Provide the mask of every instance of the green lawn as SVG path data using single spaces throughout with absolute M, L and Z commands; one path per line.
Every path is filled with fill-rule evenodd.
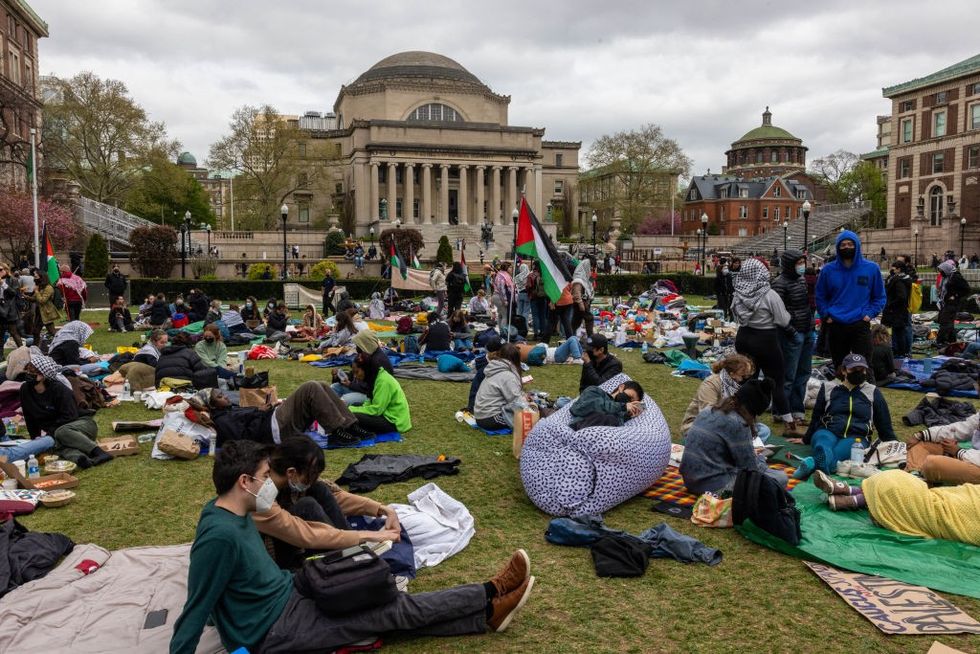
M 535 509 L 523 492 L 509 438 L 492 438 L 458 424 L 452 414 L 465 404 L 469 384 L 402 381 L 412 408 L 414 428 L 402 442 L 364 450 L 329 452 L 327 476 L 336 477 L 347 464 L 367 453 L 442 453 L 462 458 L 461 474 L 435 480 L 444 490 L 467 505 L 475 518 L 477 533 L 466 550 L 434 569 L 422 570 L 411 590 L 432 590 L 455 584 L 486 580 L 515 547 L 527 548 L 538 583 L 528 605 L 506 634 L 457 639 L 386 639 L 390 651 L 597 652 L 778 652 L 845 651 L 925 652 L 933 639 L 882 635 L 798 561 L 752 544 L 731 530 L 709 530 L 650 511 L 651 500 L 636 498 L 605 515 L 610 526 L 637 532 L 662 521 L 723 551 L 726 558 L 717 568 L 655 559 L 643 578 L 626 580 L 597 579 L 588 550 L 548 545 L 543 536 L 550 517 Z M 140 453 L 82 473 L 76 502 L 63 509 L 40 509 L 22 522 L 31 529 L 65 532 L 77 542 L 93 542 L 109 548 L 190 542 L 201 506 L 212 495 L 209 458 L 188 462 L 162 462 L 149 459 L 150 444 L 144 444 Z M 670 377 L 666 366 L 645 364 L 636 351 L 618 352 L 628 373 L 639 381 L 658 403 L 671 426 L 676 429 L 698 382 Z M 328 378 L 328 372 L 298 362 L 256 362 L 256 368 L 269 370 L 282 398 L 304 380 Z M 533 368 L 534 388 L 573 396 L 577 390 L 578 368 L 571 366 Z M 899 434 L 906 437 L 913 432 L 898 421 L 922 397 L 914 392 L 885 391 Z M 99 412 L 100 433 L 109 434 L 111 420 L 150 419 L 160 414 L 129 405 Z M 403 501 L 423 480 L 381 486 L 371 496 L 385 502 Z M 102 328 L 91 340 L 101 352 L 134 341 L 133 335 L 110 335 Z M 970 652 L 980 651 L 980 636 L 943 637 L 946 644 Z M 980 617 L 980 601 L 958 596 L 947 597 L 974 617 Z M 87 320 L 104 320 L 105 314 L 92 313 Z

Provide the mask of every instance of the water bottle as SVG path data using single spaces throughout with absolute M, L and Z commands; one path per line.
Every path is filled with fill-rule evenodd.
M 27 478 L 39 478 L 40 474 L 39 463 L 36 457 L 32 454 L 28 459 L 27 464 Z
M 861 439 L 857 437 L 851 447 L 850 459 L 852 463 L 864 463 L 864 449 Z
M 212 433 L 209 439 L 209 456 L 214 457 L 215 455 L 217 446 L 216 441 L 216 434 Z
M 239 363 L 238 370 L 238 374 L 244 376 L 244 365 L 245 357 L 242 352 L 238 354 Z
M 124 382 L 122 394 L 121 399 L 126 400 L 131 399 L 131 384 L 127 378 Z
M 649 349 L 649 345 L 647 341 L 645 340 L 644 340 L 641 345 L 641 351 L 642 355 L 647 353 Z

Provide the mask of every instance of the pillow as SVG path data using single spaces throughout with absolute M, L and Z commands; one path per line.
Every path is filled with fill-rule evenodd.
M 437 359 L 437 365 L 438 371 L 442 373 L 461 372 L 470 372 L 470 369 L 464 361 L 453 355 L 449 354 L 442 354 Z
M 538 344 L 529 351 L 527 357 L 527 364 L 533 366 L 540 366 L 544 364 L 547 352 L 547 347 L 543 344 Z

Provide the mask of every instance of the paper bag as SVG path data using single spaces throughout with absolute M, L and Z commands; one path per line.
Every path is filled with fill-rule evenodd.
M 187 460 L 192 460 L 198 457 L 200 453 L 200 444 L 193 438 L 181 434 L 171 429 L 164 429 L 162 434 L 159 439 L 157 445 L 161 451 L 174 457 Z
M 704 493 L 697 500 L 692 510 L 691 522 L 699 526 L 721 528 L 731 528 L 734 524 L 731 510 L 732 498 L 722 499 L 710 493 Z
M 535 409 L 523 409 L 515 412 L 514 416 L 513 439 L 512 450 L 515 458 L 520 458 L 520 454 L 528 434 L 540 418 L 539 412 Z
M 278 401 L 276 385 L 255 389 L 239 388 L 239 407 L 258 407 L 260 408 L 274 404 Z

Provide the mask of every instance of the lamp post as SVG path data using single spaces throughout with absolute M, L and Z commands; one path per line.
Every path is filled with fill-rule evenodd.
M 964 241 L 965 229 L 967 221 L 965 217 L 960 218 L 960 253 L 961 257 L 965 256 L 964 247 Z
M 552 221 L 553 204 L 550 200 L 547 205 L 547 219 L 549 222 Z
M 702 238 L 702 230 L 699 228 L 697 228 L 695 234 L 696 232 L 696 242 L 698 250 L 702 249 L 701 248 Z M 700 251 L 696 255 L 696 269 L 700 264 Z
M 375 230 L 373 226 L 369 228 L 370 239 L 372 246 L 374 243 Z
M 596 233 L 598 218 L 597 213 L 594 209 L 591 219 L 592 227 L 592 253 L 594 257 L 596 253 Z
M 789 225 L 788 221 L 784 220 L 782 226 L 784 233 L 784 246 L 783 250 L 786 251 L 788 244 L 788 238 L 787 234 L 788 226 Z
M 283 248 L 282 253 L 283 263 L 281 276 L 283 280 L 287 280 L 287 241 L 286 228 L 288 217 L 288 206 L 284 203 L 280 208 L 280 212 L 281 216 L 283 233 Z
M 914 235 L 914 249 L 913 264 L 917 269 L 918 259 L 918 245 L 919 229 L 916 227 L 913 233 Z
M 186 225 L 187 237 L 187 252 L 192 255 L 193 254 L 192 235 L 191 224 L 192 216 L 191 212 L 187 210 L 184 215 L 184 224 Z
M 706 271 L 706 263 L 708 232 L 708 222 L 709 218 L 705 212 L 703 212 L 700 218 L 702 226 L 703 243 L 702 244 L 702 263 L 701 267 L 702 271 L 702 275 L 704 275 Z
M 186 278 L 186 257 L 187 247 L 188 221 L 180 223 L 181 241 L 181 275 L 182 279 Z
M 396 218 L 395 223 L 396 229 L 400 229 L 401 225 L 401 220 L 397 219 Z
M 802 214 L 804 221 L 804 229 L 803 242 L 804 248 L 808 248 L 808 223 L 811 207 L 809 200 L 805 200 L 802 206 Z M 804 253 L 809 255 L 809 249 Z
M 208 251 L 208 255 L 211 256 L 211 236 L 212 228 L 210 224 L 206 224 L 207 239 Z

